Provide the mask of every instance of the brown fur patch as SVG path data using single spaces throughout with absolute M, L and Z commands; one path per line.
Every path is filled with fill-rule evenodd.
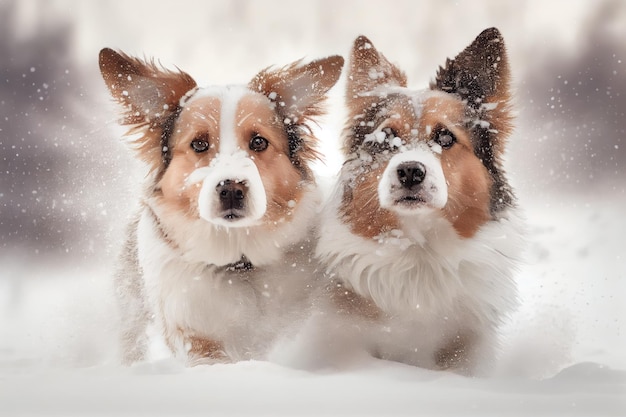
M 472 237 L 482 225 L 491 219 L 490 210 L 490 191 L 492 182 L 487 170 L 474 153 L 472 140 L 464 126 L 465 122 L 465 107 L 461 101 L 453 97 L 431 97 L 423 103 L 423 113 L 419 123 L 419 130 L 424 135 L 438 126 L 443 126 L 452 132 L 458 140 L 450 149 L 443 149 L 441 155 L 441 163 L 448 188 L 448 200 L 443 210 L 443 215 L 453 226 L 459 235 L 466 238 Z
M 291 123 L 303 123 L 316 116 L 324 114 L 322 105 L 328 91 L 336 82 L 340 76 L 344 61 L 341 56 L 332 56 L 311 62 L 305 65 L 298 61 L 279 69 L 272 69 L 268 68 L 258 73 L 249 84 L 250 89 L 269 97 L 277 103 L 276 110 L 282 116 L 292 118 Z
M 173 353 L 177 351 L 176 345 L 177 341 L 182 339 L 182 342 L 190 360 L 190 365 L 204 364 L 207 360 L 211 361 L 228 362 L 229 359 L 224 350 L 224 346 L 221 342 L 203 336 L 199 336 L 192 330 L 179 327 L 175 330 L 167 330 L 167 326 L 164 335 L 166 344 Z
M 194 359 L 196 361 L 203 359 L 208 359 L 223 362 L 228 362 L 229 359 L 224 350 L 223 343 L 202 337 L 194 336 L 187 336 L 184 342 L 188 349 L 189 357 Z
M 396 66 L 389 62 L 385 56 L 374 48 L 372 42 L 366 37 L 361 35 L 355 41 L 352 49 L 349 72 L 349 76 L 347 82 L 347 96 L 348 100 L 359 99 L 361 93 L 370 91 L 381 85 L 406 87 L 406 75 Z
M 393 212 L 380 207 L 378 192 L 378 185 L 379 179 L 385 167 L 383 166 L 373 169 L 355 179 L 355 184 L 349 189 L 344 190 L 344 197 L 340 208 L 340 212 L 349 225 L 353 233 L 368 239 L 373 238 L 391 230 L 399 228 L 397 217 Z
M 468 369 L 470 365 L 470 360 L 469 356 L 473 341 L 473 337 L 466 335 L 457 335 L 444 346 L 435 352 L 435 363 L 441 370 L 454 369 Z

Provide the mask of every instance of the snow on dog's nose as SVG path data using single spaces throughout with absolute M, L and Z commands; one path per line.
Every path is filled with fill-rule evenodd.
M 200 217 L 214 224 L 229 227 L 245 227 L 257 225 L 267 210 L 267 202 L 266 193 L 258 169 L 250 157 L 243 150 L 230 155 L 219 155 L 210 166 L 197 169 L 188 177 L 187 184 L 202 183 L 198 201 L 198 209 Z
M 431 150 L 425 147 L 418 148 L 402 152 L 391 158 L 383 174 L 378 187 L 378 193 L 381 207 L 396 211 L 402 214 L 410 214 L 419 208 L 426 207 L 439 209 L 445 206 L 447 199 L 447 187 L 440 161 Z

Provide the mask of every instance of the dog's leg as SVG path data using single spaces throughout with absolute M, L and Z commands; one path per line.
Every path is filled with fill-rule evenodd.
M 231 362 L 229 358 L 225 352 L 223 344 L 220 342 L 199 336 L 189 335 L 184 338 L 185 347 L 187 351 L 189 364 L 193 366 L 204 364 Z
M 452 369 L 464 374 L 471 374 L 473 365 L 471 361 L 475 337 L 471 335 L 458 333 L 442 347 L 435 352 L 435 362 L 437 367 L 442 370 Z
M 376 321 L 380 319 L 383 314 L 373 301 L 363 297 L 339 283 L 335 281 L 331 281 L 326 290 L 333 304 L 337 309 L 338 312 L 344 314 L 354 314 L 370 321 Z
M 137 240 L 136 233 L 137 221 L 129 225 L 127 239 L 120 255 L 118 267 L 114 277 L 115 293 L 119 305 L 120 315 L 121 359 L 125 366 L 144 359 L 147 348 L 147 342 L 146 328 L 149 322 L 149 313 L 147 309 L 141 272 L 137 257 Z

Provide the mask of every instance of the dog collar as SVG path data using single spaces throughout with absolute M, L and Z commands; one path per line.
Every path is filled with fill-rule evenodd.
M 239 261 L 229 264 L 228 264 L 223 267 L 225 271 L 230 272 L 234 272 L 241 273 L 250 271 L 254 269 L 253 265 L 244 254 Z

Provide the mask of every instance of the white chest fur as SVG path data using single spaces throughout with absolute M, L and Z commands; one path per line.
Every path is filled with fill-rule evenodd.
M 152 326 L 148 331 L 151 336 L 152 358 L 169 354 L 158 339 L 165 335 L 175 335 L 184 331 L 222 343 L 232 360 L 260 357 L 276 334 L 287 327 L 286 320 L 293 321 L 293 314 L 303 313 L 308 290 L 314 285 L 312 255 L 309 233 L 318 195 L 309 195 L 294 214 L 294 218 L 271 231 L 220 230 L 202 220 L 190 222 L 169 217 L 167 226 L 157 219 L 152 208 L 145 207 L 138 224 L 138 261 L 143 276 L 147 309 L 153 316 Z M 237 270 L 228 265 L 241 260 L 243 254 L 255 265 L 251 271 Z M 185 347 L 182 339 L 167 341 L 179 357 L 185 357 Z
M 325 266 L 326 274 L 363 297 L 373 300 L 384 313 L 384 318 L 370 323 L 341 318 L 347 322 L 343 326 L 358 329 L 358 337 L 380 356 L 433 368 L 433 352 L 456 335 L 465 333 L 474 336 L 483 343 L 495 345 L 495 328 L 517 307 L 517 293 L 513 274 L 523 246 L 521 223 L 512 210 L 499 220 L 487 223 L 472 239 L 460 238 L 448 223 L 431 212 L 401 220 L 402 231 L 396 230 L 374 239 L 367 239 L 353 234 L 337 213 L 338 206 L 330 204 L 325 210 L 316 254 Z M 483 349 L 489 355 L 493 350 Z

